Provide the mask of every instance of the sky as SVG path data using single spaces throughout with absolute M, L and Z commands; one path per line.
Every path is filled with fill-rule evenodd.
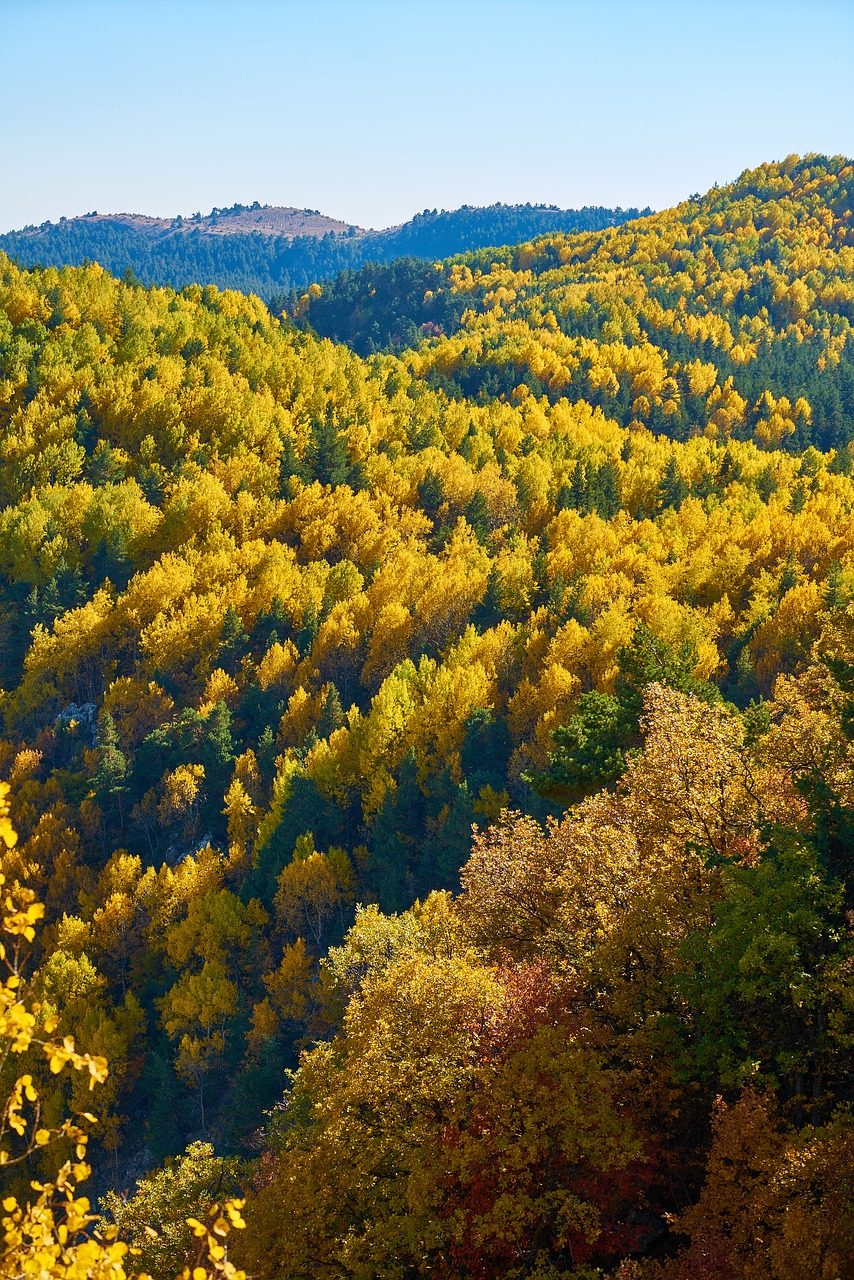
M 3 139 L 0 173 L 0 232 L 94 210 L 176 215 L 252 201 L 309 208 L 367 227 L 393 226 L 424 209 L 507 202 L 664 208 L 765 161 L 810 151 L 854 156 L 854 0 L 702 0 L 396 0 L 0 0 L 0 111 Z

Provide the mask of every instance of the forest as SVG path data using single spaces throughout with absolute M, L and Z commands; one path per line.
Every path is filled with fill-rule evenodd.
M 768 164 L 665 213 L 428 264 L 410 257 L 295 290 L 274 313 L 257 297 L 207 285 L 147 286 L 95 264 L 27 269 L 0 255 L 0 871 L 4 882 L 0 1074 L 3 1232 L 0 1275 L 43 1275 L 190 1278 L 531 1280 L 808 1280 L 854 1276 L 854 382 L 854 162 L 811 155 Z
M 552 206 L 496 204 L 488 207 L 465 206 L 454 211 L 425 210 L 400 226 L 378 231 L 365 231 L 354 226 L 341 233 L 280 235 L 234 229 L 235 216 L 248 211 L 246 206 L 214 210 L 206 217 L 174 218 L 166 229 L 136 225 L 128 219 L 87 215 L 0 234 L 0 250 L 23 266 L 77 266 L 93 260 L 119 276 L 129 271 L 144 284 L 180 287 L 194 283 L 254 293 L 279 307 L 288 293 L 368 262 L 383 263 L 405 255 L 431 260 L 491 245 L 517 243 L 549 231 L 600 230 L 638 216 L 640 211 L 591 207 L 565 211 Z
M 297 293 L 282 308 L 296 321 L 365 355 L 376 350 L 418 348 L 409 365 L 416 376 L 456 399 L 507 398 L 520 386 L 538 398 L 586 402 L 623 426 L 639 425 L 681 441 L 701 430 L 800 451 L 812 445 L 828 450 L 848 441 L 854 401 L 854 362 L 849 325 L 854 316 L 847 242 L 827 233 L 851 211 L 851 190 L 838 167 L 810 159 L 798 167 L 796 200 L 789 184 L 793 176 L 750 170 L 729 187 L 695 197 L 675 209 L 588 236 L 543 236 L 531 243 L 463 255 L 441 264 L 400 261 L 343 273 L 318 291 Z M 795 408 L 800 399 L 810 404 L 808 420 Z M 815 350 L 817 332 L 826 336 L 825 352 Z

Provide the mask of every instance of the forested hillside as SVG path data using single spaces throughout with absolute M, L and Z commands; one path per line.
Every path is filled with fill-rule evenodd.
M 70 1113 L 88 1141 L 96 1195 L 156 1280 L 191 1264 L 210 1201 L 242 1192 L 246 1227 L 230 1238 L 234 1258 L 256 1277 L 587 1277 L 846 1277 L 854 1264 L 851 1165 L 854 654 L 853 165 L 813 158 L 767 166 L 698 201 L 628 227 L 548 240 L 433 267 L 426 298 L 414 266 L 370 274 L 398 323 L 427 326 L 416 347 L 364 357 L 313 332 L 323 325 L 359 343 L 358 277 L 297 303 L 311 329 L 274 317 L 258 299 L 207 286 L 147 289 L 95 266 L 25 271 L 0 257 L 0 760 L 18 839 L 2 854 L 10 983 L 4 990 L 2 1096 L 16 1098 L 2 1141 L 26 1160 L 5 1175 L 19 1198 L 81 1139 L 53 1132 Z
M 272 208 L 256 205 L 213 210 L 209 215 L 170 219 L 94 213 L 0 235 L 0 250 L 24 266 L 77 266 L 93 260 L 119 276 L 130 270 L 144 284 L 177 287 L 198 283 L 255 293 L 266 300 L 368 262 L 386 262 L 403 255 L 432 259 L 486 246 L 516 243 L 547 231 L 600 230 L 638 216 L 639 211 L 595 207 L 564 211 L 552 206 L 510 206 L 499 204 L 483 208 L 465 206 L 452 212 L 425 210 L 403 225 L 373 232 L 319 215 L 317 211 Z
M 455 398 L 504 399 L 523 394 L 594 405 L 625 427 L 641 426 L 681 441 L 701 431 L 715 439 L 754 439 L 763 447 L 829 449 L 847 441 L 854 408 L 852 241 L 852 185 L 843 161 L 811 157 L 744 173 L 735 184 L 601 234 L 544 236 L 532 244 L 470 254 L 440 265 L 394 263 L 345 274 L 290 307 L 300 321 L 364 354 L 384 347 L 420 346 L 408 365 L 419 379 Z

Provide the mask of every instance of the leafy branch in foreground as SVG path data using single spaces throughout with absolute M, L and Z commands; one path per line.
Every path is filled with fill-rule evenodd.
M 144 1274 L 126 1270 L 128 1260 L 138 1252 L 119 1239 L 119 1227 L 102 1223 L 78 1188 L 90 1177 L 91 1166 L 85 1161 L 88 1135 L 75 1120 L 67 1118 L 54 1127 L 43 1126 L 40 1096 L 32 1071 L 17 1076 L 0 1112 L 0 1165 L 20 1165 L 51 1144 L 72 1144 L 73 1151 L 51 1180 L 29 1182 L 35 1198 L 10 1193 L 1 1201 L 0 1280 L 32 1275 L 51 1280 L 126 1280 L 130 1274 L 146 1280 Z M 107 1079 L 109 1066 L 103 1057 L 77 1052 L 72 1036 L 54 1037 L 59 1016 L 45 1013 L 34 993 L 34 977 L 25 978 L 30 949 L 45 908 L 31 889 L 7 875 L 5 867 L 0 876 L 2 891 L 0 961 L 7 972 L 0 991 L 0 1073 L 16 1056 L 34 1052 L 45 1058 L 53 1075 L 68 1067 L 88 1073 L 90 1090 Z M 204 1222 L 196 1218 L 187 1220 L 197 1243 L 191 1263 L 181 1272 L 181 1280 L 212 1280 L 216 1276 L 244 1280 L 244 1275 L 228 1260 L 226 1239 L 232 1228 L 243 1228 L 242 1199 L 211 1205 Z M 8 785 L 0 782 L 0 846 L 12 851 L 18 839 L 9 816 Z M 79 1118 L 94 1125 L 97 1116 L 85 1111 Z

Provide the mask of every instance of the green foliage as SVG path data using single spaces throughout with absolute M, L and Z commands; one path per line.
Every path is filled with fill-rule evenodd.
M 333 420 L 333 410 L 330 403 L 322 419 L 316 419 L 312 424 L 312 442 L 307 455 L 307 463 L 311 473 L 321 484 L 336 487 L 345 483 L 348 477 L 349 469 L 345 439 L 340 430 Z
M 749 1084 L 764 1088 L 779 1082 L 802 1120 L 810 1099 L 816 1102 L 841 1084 L 839 1072 L 847 1047 L 834 1014 L 850 953 L 840 886 L 823 878 L 813 849 L 784 844 L 769 849 L 758 866 L 725 869 L 721 897 L 714 909 L 714 923 L 709 931 L 693 935 L 685 944 L 686 974 L 683 994 L 694 1015 L 684 1043 L 689 1057 L 683 1069 L 691 1078 L 713 1078 L 732 1090 Z
M 204 1219 L 211 1203 L 233 1195 L 239 1190 L 240 1174 L 237 1159 L 216 1156 L 212 1144 L 204 1142 L 192 1142 L 181 1156 L 169 1161 L 160 1169 L 137 1183 L 136 1191 L 129 1199 L 123 1199 L 114 1191 L 108 1192 L 102 1202 L 104 1212 L 137 1251 L 135 1269 L 149 1274 L 153 1280 L 172 1280 L 178 1269 L 195 1255 L 195 1238 L 186 1218 Z
M 618 697 L 593 690 L 579 695 L 574 713 L 567 724 L 555 730 L 553 736 L 558 749 L 550 753 L 548 772 L 531 779 L 538 792 L 548 799 L 574 797 L 612 783 L 624 774 L 626 762 L 626 754 L 637 731 L 637 722 Z
M 126 780 L 127 770 L 127 761 L 120 747 L 114 719 L 108 711 L 103 711 L 99 719 L 98 728 L 98 764 L 94 779 L 96 794 L 103 807 L 117 806 L 120 826 L 124 824 L 121 806 L 122 795 L 128 791 Z
M 671 457 L 664 475 L 661 481 L 658 492 L 658 510 L 663 511 L 672 506 L 678 511 L 688 494 L 689 487 L 678 471 L 675 458 Z
M 579 695 L 574 713 L 566 724 L 554 730 L 552 736 L 558 750 L 550 753 L 548 770 L 531 778 L 534 788 L 547 799 L 565 801 L 614 783 L 625 771 L 628 754 L 640 745 L 640 719 L 644 690 L 650 683 L 660 683 L 708 701 L 716 701 L 720 696 L 714 684 L 696 678 L 697 652 L 688 641 L 677 648 L 661 640 L 642 622 L 634 628 L 631 643 L 620 648 L 617 655 L 618 672 L 613 694 L 590 691 Z
M 776 1090 L 788 1120 L 826 1119 L 844 1095 L 849 1009 L 844 912 L 852 908 L 850 596 L 854 595 L 854 479 L 842 439 L 810 432 L 848 376 L 846 164 L 772 166 L 701 202 L 623 227 L 389 272 L 370 307 L 393 328 L 415 302 L 446 316 L 448 332 L 418 332 L 416 348 L 363 358 L 275 318 L 258 300 L 208 287 L 150 291 L 93 267 L 27 272 L 0 258 L 0 771 L 11 783 L 21 834 L 8 874 L 33 876 L 45 903 L 43 994 L 65 1005 L 63 1028 L 111 1060 L 107 1103 L 91 1149 L 103 1186 L 147 1148 L 159 1162 L 209 1132 L 220 1151 L 258 1153 L 257 1129 L 303 1049 L 343 1035 L 345 1058 L 365 999 L 360 1046 L 345 1063 L 319 1053 L 318 1095 L 338 1107 L 353 1146 L 307 1194 L 330 1216 L 325 1249 L 366 1184 L 386 1186 L 404 1157 L 424 1236 L 448 1223 L 449 1275 L 508 1275 L 542 1252 L 542 1268 L 607 1267 L 648 1246 L 653 1215 L 681 1211 L 661 1190 L 660 1160 L 695 1195 L 713 1094 L 752 1080 Z M 358 902 L 371 966 L 433 920 L 395 985 L 360 987 L 356 957 L 339 983 L 323 951 L 343 946 Z M 377 1083 L 384 1082 L 380 1153 L 356 1189 L 348 1181 Z M 378 1258 L 411 1257 L 399 1184 Z M 87 1104 L 56 1083 L 44 1097 L 56 1116 Z M 350 1062 L 369 1063 L 352 1112 L 343 1098 Z M 437 1159 L 426 1171 L 405 1141 L 412 1130 Z M 539 1118 L 522 1141 L 518 1099 Z M 408 1000 L 436 1023 L 404 1025 Z M 786 392 L 789 360 L 808 391 Z M 427 1082 L 411 1041 L 442 1077 Z M 460 997 L 450 1030 L 443 992 Z M 535 819 L 570 808 L 544 831 Z
M 94 260 L 132 284 L 183 286 L 198 283 L 255 293 L 283 305 L 285 293 L 369 263 L 373 264 L 418 258 L 431 260 L 486 245 L 514 243 L 548 231 L 596 229 L 617 225 L 639 214 L 638 209 L 614 210 L 597 207 L 571 211 L 543 206 L 508 206 L 499 204 L 487 208 L 465 207 L 452 212 L 426 210 L 401 226 L 376 233 L 355 229 L 314 234 L 281 235 L 231 229 L 226 218 L 246 212 L 243 206 L 188 220 L 179 218 L 153 230 L 119 219 L 88 217 L 32 226 L 0 236 L 0 250 L 26 264 L 73 266 Z M 378 308 L 378 347 L 386 344 L 387 310 Z

